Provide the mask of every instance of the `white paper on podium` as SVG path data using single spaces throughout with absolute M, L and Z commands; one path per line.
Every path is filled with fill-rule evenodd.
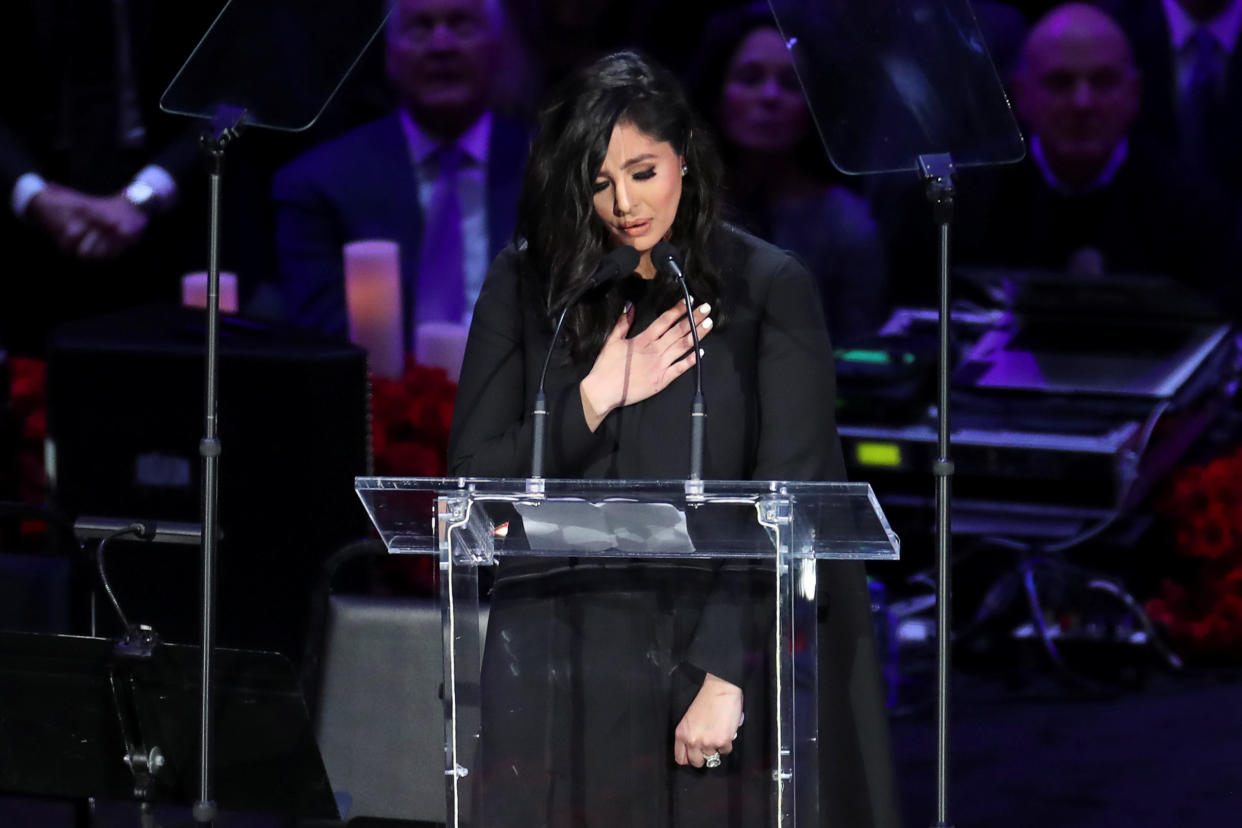
M 526 537 L 531 547 L 554 552 L 562 551 L 568 554 L 606 551 L 678 554 L 692 553 L 696 549 L 689 535 L 685 514 L 671 504 L 628 501 L 607 501 L 599 503 L 557 500 L 536 505 L 517 503 L 516 508 L 523 521 Z

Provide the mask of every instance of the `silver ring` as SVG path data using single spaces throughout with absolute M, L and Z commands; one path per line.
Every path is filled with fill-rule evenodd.
M 709 754 L 704 754 L 705 767 L 712 769 L 720 767 L 722 761 L 719 752 L 713 752 Z

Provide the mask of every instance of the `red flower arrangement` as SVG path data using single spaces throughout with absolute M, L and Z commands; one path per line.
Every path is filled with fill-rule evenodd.
M 371 432 L 375 475 L 386 476 L 437 477 L 446 473 L 449 433 L 457 387 L 442 368 L 420 365 L 407 355 L 403 375 L 398 379 L 372 378 L 372 411 Z M 390 556 L 374 567 L 372 589 L 436 594 L 438 566 L 431 556 Z
M 46 400 L 46 366 L 42 360 L 15 357 L 10 359 L 11 383 L 11 407 L 16 427 L 17 459 L 17 497 L 22 503 L 39 504 L 44 502 L 47 489 L 46 470 L 44 466 L 44 446 L 47 433 Z
M 456 386 L 443 369 L 421 365 L 407 355 L 404 373 L 399 379 L 372 378 L 372 447 L 376 474 L 382 476 L 434 477 L 444 475 L 446 468 L 449 430 L 451 425 Z
M 44 460 L 44 448 L 47 431 L 46 402 L 46 367 L 43 361 L 29 358 L 9 357 L 7 364 L 10 378 L 9 409 L 13 427 L 15 478 L 13 482 L 13 493 L 18 502 L 31 505 L 43 505 L 46 501 L 48 484 Z M 23 521 L 19 529 L 23 538 L 32 539 L 42 535 L 45 525 L 37 521 Z
M 1152 620 L 1166 628 L 1173 646 L 1189 658 L 1238 660 L 1242 655 L 1242 447 L 1230 454 L 1216 459 L 1206 465 L 1189 467 L 1178 471 L 1160 504 L 1161 511 L 1172 519 L 1176 528 L 1175 547 L 1177 554 L 1188 560 L 1191 575 L 1182 583 L 1165 580 L 1158 595 L 1145 605 Z

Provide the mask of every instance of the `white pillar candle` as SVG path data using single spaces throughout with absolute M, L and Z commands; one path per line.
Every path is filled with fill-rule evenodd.
M 396 242 L 381 240 L 348 242 L 344 247 L 345 281 L 349 336 L 350 340 L 368 352 L 370 371 L 376 376 L 394 378 L 401 376 L 403 368 L 401 283 L 398 246 Z
M 463 323 L 443 322 L 422 322 L 417 325 L 415 337 L 415 356 L 418 364 L 443 368 L 454 383 L 459 381 L 469 326 Z
M 186 307 L 207 308 L 208 272 L 200 271 L 185 274 L 182 279 L 182 304 Z M 239 308 L 237 277 L 235 273 L 223 271 L 219 273 L 219 310 L 224 313 L 237 313 Z

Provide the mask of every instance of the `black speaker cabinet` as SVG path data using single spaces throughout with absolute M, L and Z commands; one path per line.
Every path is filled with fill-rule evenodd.
M 347 343 L 223 316 L 219 341 L 219 521 L 222 532 L 218 562 L 217 640 L 221 645 L 275 650 L 300 658 L 311 591 L 323 561 L 338 547 L 367 533 L 368 521 L 353 489 L 353 477 L 369 472 L 368 395 L 365 351 Z M 176 307 L 146 307 L 64 325 L 50 337 L 48 357 L 48 407 L 53 499 L 69 514 L 200 522 L 203 472 L 198 446 L 204 433 L 205 313 Z M 108 552 L 109 577 L 130 622 L 151 624 L 167 641 L 199 640 L 200 557 L 198 547 L 124 543 Z M 99 615 L 118 629 L 109 606 L 100 605 Z

